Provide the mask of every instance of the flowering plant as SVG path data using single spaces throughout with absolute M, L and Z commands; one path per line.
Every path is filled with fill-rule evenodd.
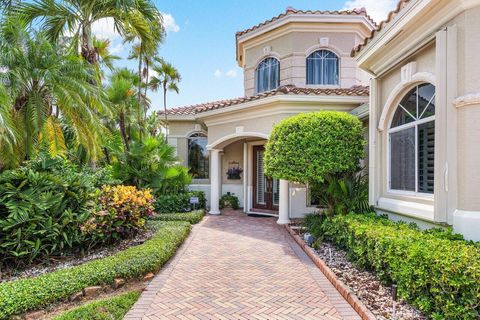
M 99 204 L 92 214 L 91 218 L 84 223 L 81 228 L 82 232 L 93 235 L 96 240 L 100 242 L 109 242 L 133 236 L 145 226 L 145 218 L 154 214 L 154 198 L 150 189 L 140 190 L 133 186 L 126 186 L 121 185 L 117 186 L 103 186 L 99 199 Z
M 227 172 L 226 172 L 228 180 L 229 179 L 236 180 L 241 179 L 241 177 L 240 175 L 243 171 L 244 170 L 239 167 L 231 167 L 233 168 L 229 168 Z

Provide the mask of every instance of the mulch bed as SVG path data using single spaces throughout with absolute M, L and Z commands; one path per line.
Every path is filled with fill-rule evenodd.
M 346 252 L 327 242 L 323 242 L 319 248 L 314 249 L 317 254 L 342 282 L 349 287 L 373 314 L 378 319 L 392 319 L 393 311 L 392 288 L 387 286 L 383 285 L 375 274 L 371 272 L 357 268 L 354 264 L 348 261 Z M 419 320 L 428 319 L 420 311 L 402 301 L 398 301 L 396 307 L 396 319 L 409 320 Z M 303 235 L 300 231 L 299 235 L 303 238 Z M 300 228 L 295 231 L 299 232 Z
M 22 278 L 34 277 L 57 270 L 82 264 L 92 260 L 98 259 L 110 256 L 118 252 L 133 246 L 139 245 L 149 239 L 155 234 L 155 230 L 149 229 L 138 233 L 134 238 L 126 239 L 114 244 L 107 246 L 96 248 L 83 255 L 71 255 L 52 257 L 40 263 L 20 269 L 12 269 L 14 268 L 0 270 L 0 282 L 10 281 Z

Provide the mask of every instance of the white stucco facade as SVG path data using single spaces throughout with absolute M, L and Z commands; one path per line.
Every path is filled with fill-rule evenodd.
M 414 221 L 423 226 L 453 225 L 454 231 L 464 235 L 467 239 L 480 240 L 480 198 L 477 191 L 480 187 L 480 130 L 478 125 L 480 118 L 480 65 L 477 60 L 480 47 L 480 1 L 442 0 L 401 1 L 400 10 L 392 15 L 392 19 L 359 50 L 353 52 L 360 67 L 371 74 L 370 97 L 369 149 L 370 202 L 378 212 L 389 214 L 393 218 Z M 435 85 L 435 123 L 434 192 L 430 194 L 403 192 L 390 188 L 391 178 L 390 169 L 389 130 L 395 110 L 406 93 L 417 85 L 427 83 Z
M 207 196 L 210 214 L 220 214 L 219 199 L 224 194 L 236 195 L 245 214 L 264 214 L 278 216 L 278 223 L 287 223 L 293 218 L 299 218 L 318 209 L 310 204 L 306 186 L 283 180 L 275 181 L 260 179 L 259 156 L 274 126 L 283 119 L 300 113 L 324 110 L 333 110 L 349 112 L 368 102 L 368 73 L 359 69 L 354 59 L 350 57 L 350 49 L 367 37 L 375 26 L 363 11 L 337 13 L 327 12 L 306 12 L 289 9 L 268 23 L 259 25 L 237 34 L 237 62 L 244 70 L 245 96 L 241 98 L 173 109 L 169 113 L 169 143 L 176 147 L 178 155 L 184 165 L 189 166 L 188 139 L 192 134 L 201 133 L 206 136 L 210 167 L 208 179 L 194 179 L 190 189 L 204 191 Z M 317 50 L 330 50 L 338 57 L 338 83 L 334 85 L 306 85 L 306 58 Z M 259 63 L 270 56 L 279 61 L 279 87 L 269 92 L 255 93 L 255 71 Z M 230 179 L 226 172 L 232 165 L 243 169 L 240 178 Z M 270 205 L 259 205 L 257 197 L 263 197 L 260 187 L 265 188 L 265 197 L 271 196 Z

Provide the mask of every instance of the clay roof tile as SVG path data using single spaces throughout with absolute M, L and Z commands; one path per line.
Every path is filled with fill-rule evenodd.
M 369 96 L 369 86 L 355 86 L 348 88 L 307 88 L 297 87 L 293 85 L 285 85 L 276 89 L 258 94 L 248 97 L 243 97 L 204 103 L 181 107 L 172 108 L 167 110 L 167 115 L 193 115 L 208 111 L 224 108 L 247 102 L 263 99 L 271 96 L 282 95 L 306 95 L 329 96 Z M 162 110 L 157 114 L 164 114 Z

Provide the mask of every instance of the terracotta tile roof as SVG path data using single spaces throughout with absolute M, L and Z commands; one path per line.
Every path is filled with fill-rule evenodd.
M 168 109 L 167 112 L 168 115 L 193 115 L 204 112 L 236 105 L 247 102 L 258 100 L 272 96 L 281 95 L 307 95 L 330 96 L 369 96 L 369 86 L 354 86 L 350 88 L 303 88 L 292 85 L 285 85 L 273 90 L 248 97 L 244 97 L 218 101 Z M 158 113 L 163 115 L 163 110 Z
M 365 47 L 375 36 L 377 34 L 389 23 L 397 16 L 399 12 L 401 12 L 404 7 L 409 4 L 412 0 L 399 0 L 395 9 L 390 12 L 389 13 L 386 19 L 378 24 L 375 30 L 372 30 L 372 31 L 369 37 L 365 38 L 363 42 L 360 44 L 354 47 L 351 52 L 351 56 L 353 57 Z
M 365 16 L 372 24 L 376 26 L 376 24 L 373 20 L 367 13 L 365 8 L 363 8 L 348 10 L 323 11 L 319 10 L 297 10 L 291 7 L 288 7 L 285 12 L 277 16 L 263 22 L 247 29 L 237 32 L 236 35 L 238 37 L 269 24 L 278 20 L 286 16 L 294 14 L 301 14 L 324 15 L 356 15 Z

